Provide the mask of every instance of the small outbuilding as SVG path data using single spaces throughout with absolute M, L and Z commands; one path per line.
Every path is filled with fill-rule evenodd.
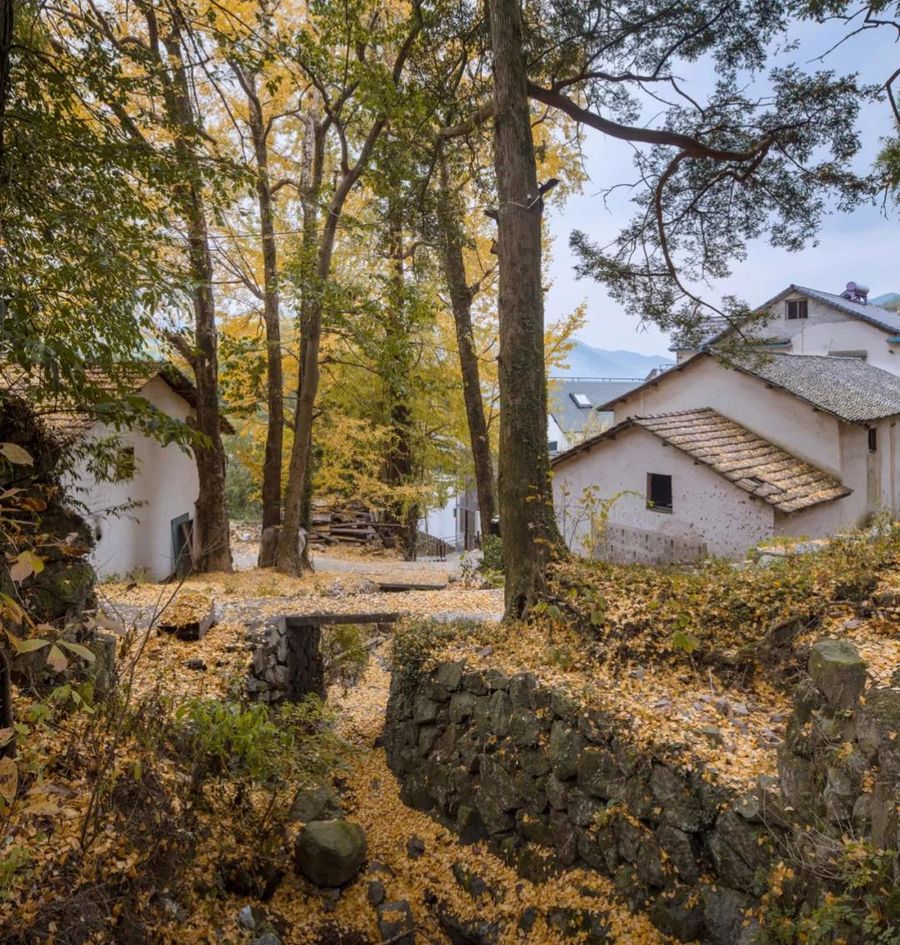
M 67 490 L 83 508 L 83 515 L 90 525 L 95 543 L 91 559 L 99 577 L 138 575 L 145 579 L 161 580 L 188 572 L 192 565 L 195 506 L 200 486 L 195 460 L 190 450 L 174 442 L 165 443 L 138 429 L 117 430 L 93 415 L 67 410 L 50 419 L 58 432 L 77 436 L 82 442 L 115 437 L 119 453 L 117 465 L 123 475 L 115 482 L 100 481 L 92 474 L 90 459 L 81 460 L 63 482 Z M 162 421 L 190 425 L 194 422 L 197 398 L 194 383 L 169 363 L 149 362 L 127 372 L 132 395 L 145 400 Z
M 583 554 L 621 561 L 676 563 L 712 556 L 736 559 L 763 540 L 778 536 L 820 538 L 861 526 L 876 513 L 900 514 L 900 444 L 896 424 L 900 411 L 900 378 L 860 359 L 817 356 L 774 355 L 726 364 L 704 351 L 599 408 L 614 413 L 613 427 L 554 458 L 554 496 L 559 524 L 570 547 Z

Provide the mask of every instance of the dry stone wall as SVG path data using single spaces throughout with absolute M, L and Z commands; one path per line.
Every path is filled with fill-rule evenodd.
M 869 690 L 864 707 L 859 704 L 866 670 L 857 656 L 832 640 L 814 649 L 809 676 L 799 687 L 795 712 L 779 756 L 780 778 L 764 778 L 745 795 L 718 785 L 701 770 L 690 770 L 634 747 L 623 724 L 603 712 L 580 705 L 563 691 L 542 685 L 534 674 L 471 669 L 463 662 L 445 661 L 431 669 L 395 666 L 385 738 L 389 765 L 401 781 L 403 801 L 451 823 L 465 842 L 488 839 L 529 878 L 538 880 L 554 869 L 576 866 L 591 868 L 612 878 L 620 894 L 636 908 L 647 909 L 657 927 L 685 942 L 697 939 L 722 945 L 750 945 L 759 931 L 753 914 L 767 886 L 768 872 L 792 845 L 791 837 L 810 823 L 837 836 L 850 821 L 881 844 L 896 849 L 900 747 L 887 734 L 900 726 L 900 689 Z

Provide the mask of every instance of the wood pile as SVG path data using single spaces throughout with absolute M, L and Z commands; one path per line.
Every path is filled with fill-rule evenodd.
M 330 545 L 341 543 L 360 545 L 372 545 L 389 548 L 396 544 L 396 532 L 401 526 L 397 524 L 380 521 L 378 513 L 361 505 L 346 506 L 339 508 L 330 507 L 320 503 L 314 503 L 311 516 L 309 541 L 315 545 Z

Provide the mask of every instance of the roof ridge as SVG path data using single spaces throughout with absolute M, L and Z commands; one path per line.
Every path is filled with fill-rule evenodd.
M 835 476 L 710 407 L 703 407 L 652 415 L 630 417 L 601 434 L 556 457 L 552 465 L 590 449 L 596 444 L 614 439 L 619 432 L 634 427 L 643 429 L 664 443 L 677 449 L 747 493 L 786 513 L 843 497 L 851 491 Z

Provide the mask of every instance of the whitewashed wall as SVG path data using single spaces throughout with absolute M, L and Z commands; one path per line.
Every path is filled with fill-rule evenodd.
M 436 538 L 441 539 L 455 547 L 458 543 L 459 535 L 457 524 L 457 512 L 458 494 L 452 493 L 443 507 L 427 510 L 425 515 L 420 518 L 419 525 L 420 530 Z
M 706 407 L 712 408 L 789 452 L 838 477 L 853 493 L 829 507 L 823 506 L 792 515 L 783 524 L 781 534 L 820 537 L 838 530 L 860 527 L 872 514 L 885 510 L 900 516 L 900 438 L 891 419 L 872 424 L 878 429 L 878 452 L 869 455 L 866 425 L 845 423 L 781 390 L 767 387 L 765 382 L 723 366 L 711 358 L 701 356 L 689 367 L 655 387 L 633 393 L 615 408 L 617 422 L 632 416 Z
M 548 443 L 557 442 L 557 451 L 561 452 L 567 449 L 570 445 L 566 436 L 552 415 L 548 414 L 547 431 L 547 439 Z
M 77 498 L 87 506 L 91 524 L 99 538 L 93 553 L 93 562 L 99 576 L 125 575 L 137 569 L 146 570 L 154 580 L 162 580 L 174 572 L 171 520 L 187 512 L 193 520 L 199 489 L 198 475 L 193 457 L 173 444 L 163 447 L 159 442 L 133 431 L 121 435 L 123 445 L 134 447 L 136 470 L 133 480 L 116 483 L 97 483 L 82 473 L 73 477 L 72 484 Z M 163 412 L 180 421 L 186 420 L 190 412 L 189 404 L 158 377 L 148 382 L 140 393 Z M 119 516 L 108 515 L 108 510 L 131 502 L 143 504 Z M 100 424 L 91 432 L 100 438 L 109 432 Z
M 553 489 L 558 521 L 569 546 L 578 553 L 584 553 L 583 537 L 589 533 L 589 525 L 583 521 L 576 526 L 577 513 L 575 503 L 589 486 L 599 485 L 601 496 L 607 498 L 624 491 L 637 493 L 622 496 L 611 508 L 609 523 L 636 529 L 649 529 L 661 534 L 705 541 L 709 554 L 719 557 L 740 558 L 760 541 L 773 534 L 774 518 L 772 507 L 742 492 L 717 474 L 640 428 L 631 428 L 554 467 Z M 674 511 L 670 514 L 646 508 L 646 478 L 648 473 L 672 475 Z
M 787 353 L 806 355 L 829 355 L 836 352 L 865 351 L 869 363 L 895 374 L 900 374 L 900 344 L 889 345 L 887 340 L 891 333 L 852 316 L 822 301 L 794 292 L 770 306 L 768 319 L 750 331 L 760 336 L 790 339 L 790 347 L 778 349 Z M 787 320 L 785 301 L 803 298 L 808 299 L 808 318 Z M 691 357 L 694 351 L 678 351 L 677 362 L 681 363 Z
M 814 354 L 823 355 L 844 351 L 867 351 L 867 362 L 895 374 L 900 373 L 900 362 L 886 341 L 889 333 L 816 299 L 808 298 L 808 319 L 787 320 L 785 301 L 807 297 L 799 293 L 792 293 L 784 299 L 774 304 L 770 310 L 770 317 L 764 328 L 759 329 L 764 335 L 791 338 L 790 353 L 810 355 Z
M 631 416 L 664 413 L 697 408 L 711 408 L 797 456 L 834 475 L 840 475 L 843 467 L 839 429 L 840 421 L 828 414 L 814 409 L 804 402 L 739 371 L 723 366 L 710 357 L 698 356 L 695 362 L 678 374 L 662 375 L 667 379 L 654 386 L 633 392 L 615 406 L 615 419 L 617 423 Z

